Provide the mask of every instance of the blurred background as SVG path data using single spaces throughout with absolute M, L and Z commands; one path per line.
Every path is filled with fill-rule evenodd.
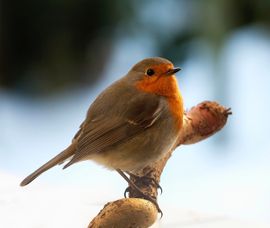
M 57 201 L 60 205 L 67 205 L 66 197 L 71 202 L 85 224 L 107 201 L 114 200 L 121 197 L 126 184 L 116 173 L 110 172 L 91 162 L 77 164 L 64 171 L 59 167 L 50 170 L 27 188 L 22 189 L 18 186 L 21 179 L 67 146 L 83 120 L 89 105 L 104 88 L 123 75 L 137 62 L 145 57 L 160 56 L 167 58 L 183 69 L 177 76 L 187 109 L 204 100 L 214 100 L 232 109 L 233 113 L 224 129 L 213 137 L 195 145 L 185 146 L 177 149 L 164 170 L 161 182 L 164 192 L 159 201 L 165 215 L 161 221 L 164 227 L 175 227 L 180 224 L 178 210 L 188 210 L 212 215 L 216 218 L 229 217 L 251 222 L 270 224 L 270 142 L 269 138 L 270 124 L 269 118 L 270 114 L 270 1 L 228 0 L 150 0 L 146 1 L 122 0 L 33 1 L 14 1 L 2 0 L 0 10 L 0 179 L 0 212 L 6 213 L 6 227 L 12 227 L 12 220 L 8 213 L 11 209 L 28 227 L 38 227 L 26 214 L 36 213 L 32 208 L 41 204 L 48 217 L 55 215 L 50 205 Z M 85 205 L 98 205 L 96 212 L 90 213 Z M 73 214 L 72 208 L 62 206 L 66 213 Z M 37 223 L 46 218 L 37 216 Z M 66 218 L 64 212 L 56 218 Z M 75 219 L 72 227 L 79 227 Z M 78 202 L 84 205 L 84 213 Z

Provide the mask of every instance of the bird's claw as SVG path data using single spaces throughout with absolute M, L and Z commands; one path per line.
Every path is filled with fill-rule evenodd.
M 139 176 L 132 174 L 129 173 L 130 176 L 134 178 L 139 178 L 137 179 L 143 180 L 141 181 L 147 184 L 152 184 L 152 182 L 159 191 L 160 189 L 160 194 L 164 193 L 163 192 L 163 190 L 161 186 L 157 180 L 155 178 L 146 176 Z
M 130 191 L 130 186 L 126 188 L 124 192 L 124 197 L 127 198 L 128 198 L 127 195 Z
M 160 208 L 158 204 L 156 199 L 151 196 L 146 194 L 132 181 L 126 176 L 124 172 L 119 169 L 115 170 L 128 182 L 130 186 L 127 188 L 126 189 L 124 193 L 124 197 L 127 198 L 127 193 L 130 192 L 131 188 L 139 193 L 139 198 L 142 198 L 147 200 L 153 203 L 156 207 L 158 212 L 161 213 L 161 217 L 162 219 L 163 213 Z M 145 178 L 148 179 L 154 180 L 154 184 L 155 182 L 159 187 L 159 184 L 152 178 Z

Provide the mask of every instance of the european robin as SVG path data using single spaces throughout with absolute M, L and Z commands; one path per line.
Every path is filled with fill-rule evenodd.
M 79 130 L 74 137 L 71 144 L 64 150 L 27 177 L 21 182 L 21 186 L 27 185 L 42 173 L 54 166 L 69 160 L 64 169 L 77 162 L 87 160 L 92 160 L 112 170 L 117 170 L 120 174 L 124 172 L 131 173 L 135 173 L 149 164 L 159 159 L 168 151 L 174 149 L 182 124 L 184 110 L 182 97 L 179 90 L 177 80 L 174 74 L 181 69 L 175 67 L 169 60 L 158 57 L 145 59 L 135 64 L 127 74 L 104 90 L 95 100 L 91 105 L 87 113 L 86 118 L 81 125 Z

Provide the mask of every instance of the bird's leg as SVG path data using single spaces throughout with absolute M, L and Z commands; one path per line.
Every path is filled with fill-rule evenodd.
M 118 169 L 115 170 L 127 181 L 131 188 L 132 188 L 142 195 L 143 198 L 148 200 L 153 203 L 156 207 L 159 213 L 160 212 L 161 214 L 161 218 L 163 214 L 157 202 L 154 198 L 150 196 L 145 194 L 139 187 L 130 180 L 122 170 Z M 128 187 L 125 192 L 125 196 L 126 198 L 126 194 L 128 191 L 129 187 Z
M 155 178 L 147 177 L 141 177 L 128 172 L 126 172 L 131 178 L 135 179 L 139 179 L 141 182 L 143 178 L 143 183 L 146 184 L 147 184 L 145 180 L 146 179 L 152 181 L 153 181 L 157 188 L 159 188 L 159 186 L 162 192 L 162 189 L 159 185 L 154 179 Z M 130 193 L 131 187 L 129 186 L 125 189 L 124 193 L 124 197 L 127 198 L 127 193 Z M 127 183 L 131 182 L 138 187 L 135 182 L 131 181 L 129 177 L 128 180 L 129 178 L 129 182 Z M 124 172 L 123 173 L 124 175 Z
M 164 193 L 163 192 L 163 189 L 162 188 L 155 178 L 148 176 L 140 176 L 133 174 L 129 172 L 126 173 L 131 177 L 135 179 L 139 179 L 141 181 L 146 184 L 152 184 L 152 183 L 154 184 L 156 188 L 160 190 L 160 194 Z M 126 190 L 128 193 L 128 188 Z

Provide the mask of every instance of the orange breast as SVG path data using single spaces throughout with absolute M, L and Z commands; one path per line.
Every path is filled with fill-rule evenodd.
M 176 122 L 176 124 L 179 130 L 182 128 L 183 120 L 184 111 L 182 98 L 180 94 L 179 93 L 179 98 L 176 99 L 168 98 L 169 107 L 171 112 L 175 118 Z
M 174 76 L 161 76 L 163 77 L 154 78 L 150 78 L 146 80 L 143 80 L 137 83 L 136 88 L 145 92 L 152 93 L 162 96 L 163 96 L 167 99 L 171 113 L 174 117 L 176 121 L 176 124 L 179 129 L 182 127 L 183 119 L 184 112 L 183 101 L 178 85 L 177 80 Z

